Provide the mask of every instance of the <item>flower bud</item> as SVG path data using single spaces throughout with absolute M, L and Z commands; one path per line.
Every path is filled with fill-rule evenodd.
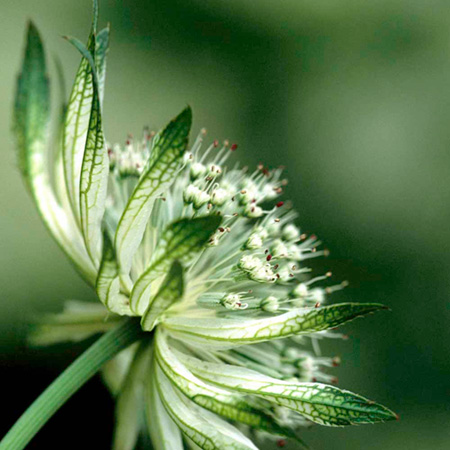
M 190 184 L 184 189 L 183 194 L 183 199 L 185 203 L 192 203 L 194 199 L 194 198 L 200 191 L 200 189 L 196 186 L 192 184 Z
M 308 293 L 308 287 L 303 283 L 299 283 L 291 292 L 291 297 L 300 298 L 304 299 L 305 298 L 307 297 Z
M 211 203 L 216 206 L 223 206 L 227 200 L 229 200 L 230 196 L 227 190 L 220 188 L 213 190 L 213 192 L 211 198 Z
M 268 183 L 263 186 L 261 194 L 265 201 L 270 200 L 271 200 L 275 199 L 278 195 L 278 194 L 275 187 L 272 183 Z
M 200 190 L 194 195 L 193 200 L 193 205 L 195 209 L 199 209 L 207 203 L 208 203 L 210 199 L 210 195 L 205 192 L 206 191 Z
M 249 273 L 249 277 L 253 280 L 262 283 L 273 283 L 276 281 L 276 277 L 270 265 L 271 264 L 263 264 L 262 266 L 255 268 L 251 271 Z
M 241 302 L 241 297 L 240 295 L 236 293 L 232 293 L 225 296 L 221 299 L 221 304 L 227 309 L 231 310 L 246 309 L 249 305 Z
M 245 207 L 245 208 L 243 212 L 244 216 L 245 216 L 249 218 L 257 218 L 262 216 L 263 215 L 263 211 L 261 207 L 257 206 L 254 204 L 250 204 Z
M 269 312 L 274 313 L 278 311 L 279 307 L 279 302 L 277 298 L 273 296 L 270 296 L 261 301 L 261 309 L 267 312 Z
M 273 257 L 280 258 L 287 257 L 289 252 L 288 248 L 284 242 L 279 239 L 276 239 L 273 243 L 271 247 L 271 253 Z
M 207 170 L 205 166 L 198 162 L 196 162 L 191 165 L 190 172 L 190 178 L 193 180 L 200 178 L 204 176 Z
M 209 166 L 207 170 L 207 176 L 213 178 L 217 177 L 218 176 L 222 173 L 222 171 L 221 167 L 215 164 L 213 164 Z
M 260 233 L 255 232 L 251 234 L 246 243 L 245 246 L 246 249 L 257 249 L 262 247 L 263 245 L 263 240 L 260 234 Z
M 282 233 L 282 238 L 288 241 L 294 240 L 299 238 L 300 234 L 300 232 L 299 228 L 292 224 L 288 224 L 283 228 Z
M 250 255 L 243 255 L 240 259 L 238 264 L 239 268 L 240 268 L 245 271 L 249 271 L 262 267 L 263 263 L 260 259 L 254 256 Z
M 266 227 L 267 233 L 268 231 L 269 236 L 274 237 L 280 236 L 281 226 L 280 222 L 271 221 L 273 222 L 268 223 Z

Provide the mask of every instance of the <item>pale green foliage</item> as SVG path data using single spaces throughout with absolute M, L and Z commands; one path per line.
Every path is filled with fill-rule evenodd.
M 312 421 L 323 425 L 338 426 L 366 423 L 373 423 L 392 419 L 396 416 L 389 410 L 383 406 L 352 393 L 332 386 L 315 383 L 292 383 L 271 378 L 254 371 L 240 367 L 205 362 L 176 352 L 181 360 L 196 376 L 221 388 L 243 393 L 257 395 L 295 411 Z
M 150 216 L 155 198 L 163 192 L 173 183 L 175 174 L 180 168 L 182 158 L 187 147 L 189 131 L 191 127 L 192 117 L 192 110 L 188 107 L 161 132 L 155 137 L 149 158 L 141 176 L 129 199 L 118 225 L 115 237 L 115 245 L 121 270 L 126 275 L 130 270 L 132 258 L 137 249 L 142 238 Z
M 217 216 L 209 216 L 191 219 L 183 219 L 168 226 L 163 233 L 150 262 L 147 268 L 135 283 L 131 295 L 131 309 L 140 315 L 147 309 L 148 297 L 148 290 L 150 283 L 160 276 L 166 273 L 172 262 L 176 260 L 186 263 L 193 259 L 196 254 L 203 250 L 204 246 L 212 234 L 217 228 L 222 220 Z
M 184 292 L 183 271 L 182 265 L 176 260 L 172 265 L 172 266 L 157 293 L 153 298 L 142 317 L 141 323 L 142 327 L 145 331 L 152 331 L 156 325 L 162 313 L 165 311 L 174 303 L 181 300 Z
M 14 113 L 14 128 L 17 138 L 19 164 L 26 181 L 31 184 L 34 170 L 33 161 L 34 157 L 41 154 L 48 143 L 48 131 L 50 108 L 50 102 L 49 85 L 43 47 L 36 27 L 30 21 L 28 29 L 27 43 L 21 73 L 18 79 L 17 92 Z
M 243 321 L 217 318 L 201 318 L 169 317 L 164 320 L 164 326 L 181 338 L 185 337 L 199 344 L 224 347 L 226 348 L 238 345 L 262 342 L 273 339 L 285 338 L 294 335 L 308 334 L 336 327 L 357 317 L 365 315 L 381 309 L 386 309 L 382 304 L 367 304 L 345 303 L 312 309 L 300 309 L 276 316 L 264 319 L 256 319 Z
M 148 375 L 147 369 L 151 355 L 150 349 L 146 342 L 141 342 L 132 361 L 117 397 L 116 418 L 116 425 L 113 445 L 113 449 L 118 450 L 133 450 L 136 444 L 140 430 L 140 420 L 143 413 L 143 405 L 138 401 L 145 394 L 144 389 L 145 381 Z M 137 403 L 142 407 L 136 408 Z
M 128 297 L 120 292 L 120 284 L 118 264 L 116 258 L 114 248 L 110 239 L 107 233 L 104 233 L 103 246 L 103 255 L 96 282 L 96 291 L 99 298 L 110 311 L 122 315 L 134 315 L 129 306 Z

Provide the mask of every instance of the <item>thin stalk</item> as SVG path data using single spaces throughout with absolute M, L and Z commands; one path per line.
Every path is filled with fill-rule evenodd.
M 0 450 L 22 450 L 53 415 L 70 397 L 94 375 L 98 372 L 105 363 L 134 342 L 142 338 L 144 334 L 140 327 L 139 320 L 132 318 L 123 321 L 115 328 L 106 333 L 82 354 L 59 376 L 48 387 L 23 414 L 0 442 Z

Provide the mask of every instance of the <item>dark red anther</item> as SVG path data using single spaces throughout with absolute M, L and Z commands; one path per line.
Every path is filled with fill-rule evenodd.
M 318 378 L 314 377 L 310 380 L 313 382 L 317 382 L 317 379 Z
M 286 443 L 286 440 L 282 439 L 278 439 L 277 442 L 277 446 L 281 448 L 285 447 Z
M 219 231 L 223 233 L 223 232 L 226 230 L 222 227 L 217 228 L 219 229 Z
M 315 308 L 319 308 L 320 306 L 320 302 L 318 302 L 315 304 Z
M 216 149 L 217 148 L 219 144 L 219 141 L 218 140 L 214 140 L 213 145 Z
M 263 168 L 262 171 L 263 175 L 268 176 L 270 175 L 270 171 L 266 168 Z
M 279 264 L 277 264 L 272 268 L 275 270 L 277 270 L 279 268 Z
M 238 147 L 239 146 L 235 143 L 231 145 L 230 149 L 231 151 L 235 151 Z
M 270 255 L 269 253 L 266 258 L 266 259 L 268 262 L 271 261 L 272 257 L 271 253 Z
M 284 203 L 285 202 L 281 201 L 277 203 L 276 206 L 278 208 L 282 207 L 284 204 Z

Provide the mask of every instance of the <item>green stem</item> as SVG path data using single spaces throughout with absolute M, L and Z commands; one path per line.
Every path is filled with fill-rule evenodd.
M 115 328 L 106 333 L 81 355 L 57 378 L 48 387 L 23 414 L 0 442 L 0 450 L 22 450 L 50 418 L 78 389 L 100 370 L 101 366 L 134 342 L 142 338 L 144 334 L 137 319 L 132 318 L 122 322 Z

